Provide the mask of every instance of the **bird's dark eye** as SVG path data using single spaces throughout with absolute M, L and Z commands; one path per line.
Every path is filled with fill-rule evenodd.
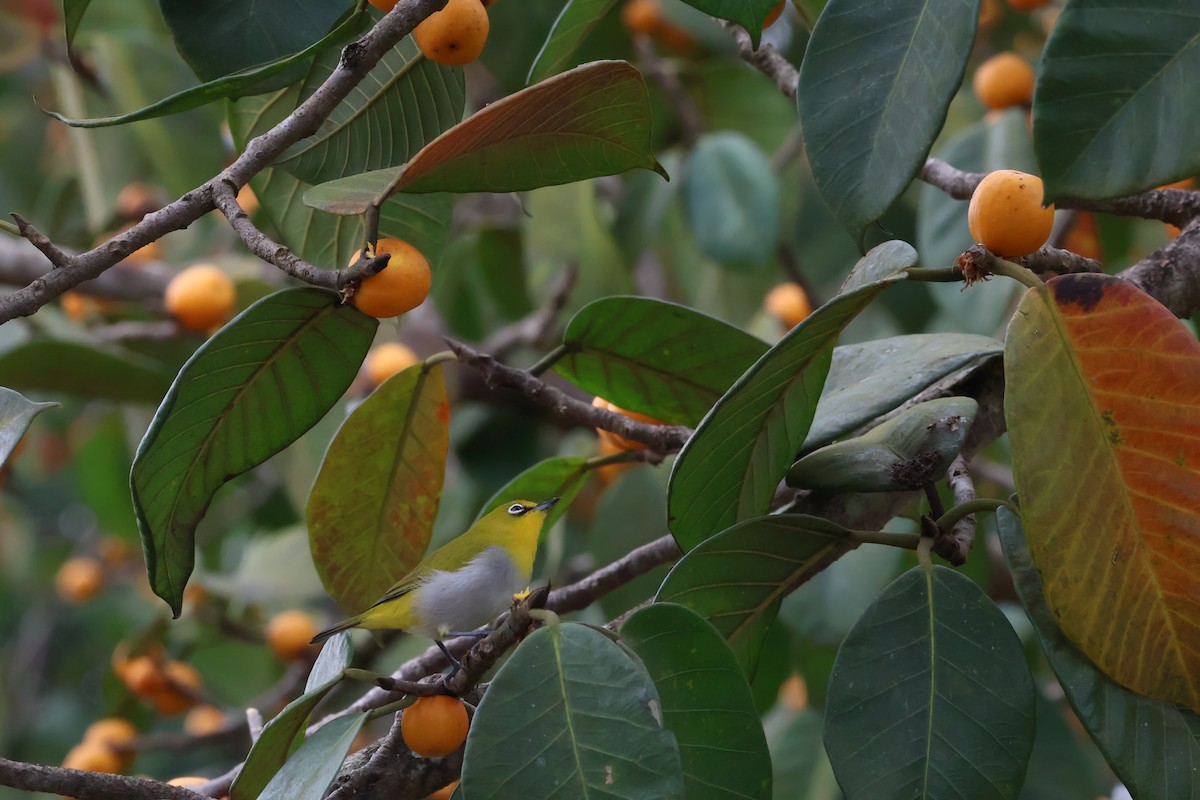
M 508 514 L 515 516 L 519 516 L 523 514 L 527 511 L 526 507 L 519 503 L 513 503 L 508 509 Z

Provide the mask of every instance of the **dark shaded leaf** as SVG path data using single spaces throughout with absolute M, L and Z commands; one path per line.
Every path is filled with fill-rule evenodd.
M 539 502 L 557 496 L 562 499 L 553 507 L 543 523 L 543 532 L 549 529 L 566 513 L 575 497 L 582 488 L 590 472 L 586 459 L 579 457 L 559 457 L 544 460 L 523 471 L 494 493 L 480 511 L 476 518 L 480 518 L 493 509 L 516 500 L 527 500 Z
M 0 353 L 0 383 L 20 389 L 59 392 L 125 402 L 156 403 L 163 397 L 171 383 L 171 375 L 159 363 L 116 347 L 98 347 L 82 342 L 33 338 Z M 62 367 L 66 364 L 71 365 L 69 370 Z
M 263 800 L 322 800 L 339 771 L 347 753 L 367 717 L 367 712 L 352 712 L 330 721 L 306 739 L 270 781 L 259 796 Z
M 617 0 L 567 0 L 550 33 L 534 60 L 526 81 L 531 85 L 564 70 L 583 41 L 604 16 L 617 4 Z
M 74 40 L 82 20 L 91 0 L 63 0 L 63 16 L 66 44 L 69 52 L 73 50 Z

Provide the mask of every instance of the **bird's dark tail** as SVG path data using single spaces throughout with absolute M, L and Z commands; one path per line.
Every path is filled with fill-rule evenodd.
M 322 643 L 336 633 L 356 627 L 360 621 L 358 617 L 352 617 L 338 623 L 331 627 L 318 633 L 311 639 L 310 644 L 314 645 Z

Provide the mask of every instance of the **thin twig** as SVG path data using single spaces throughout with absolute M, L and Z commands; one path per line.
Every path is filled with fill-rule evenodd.
M 731 22 L 718 20 L 718 22 L 730 32 L 738 48 L 742 59 L 756 68 L 773 81 L 784 95 L 794 101 L 797 92 L 798 74 L 797 68 L 770 44 L 765 44 L 755 51 L 748 32 L 740 25 Z
M 933 545 L 934 552 L 955 566 L 965 563 L 974 540 L 976 532 L 976 520 L 974 515 L 968 515 L 957 521 L 948 532 L 939 532 Z M 948 483 L 953 494 L 956 506 L 976 499 L 975 487 L 964 458 L 960 453 L 952 463 L 947 474 Z

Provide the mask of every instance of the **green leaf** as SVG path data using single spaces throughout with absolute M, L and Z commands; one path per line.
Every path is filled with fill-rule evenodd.
M 37 415 L 49 408 L 60 407 L 60 403 L 50 402 L 36 402 L 30 401 L 17 392 L 0 386 L 0 466 L 4 465 L 27 431 L 29 426 Z
M 726 800 L 731 797 L 771 799 L 772 764 L 763 730 L 746 677 L 720 634 L 705 620 L 683 606 L 670 603 L 655 603 L 636 612 L 621 625 L 621 638 L 638 654 L 658 689 L 664 726 L 674 734 L 679 746 L 686 797 L 690 800 Z
M 1035 731 L 1035 692 L 1020 642 L 1004 615 L 973 581 L 947 567 L 915 567 L 897 579 L 872 604 L 844 641 L 835 664 L 827 700 L 825 744 L 840 785 L 849 798 L 1017 798 L 1023 781 Z
M 27 390 L 59 392 L 121 402 L 156 403 L 163 397 L 171 383 L 171 375 L 159 363 L 114 346 L 95 346 L 82 342 L 36 338 L 17 342 L 15 346 L 0 352 L 0 384 Z M 68 363 L 71 369 L 63 368 Z
M 327 641 L 310 672 L 304 694 L 292 701 L 264 727 L 260 736 L 254 743 L 230 790 L 230 800 L 256 800 L 286 761 L 298 738 L 302 737 L 310 715 L 314 708 L 341 679 L 343 670 L 350 665 L 353 654 L 348 633 L 343 632 L 335 635 Z
M 577 457 L 559 457 L 544 460 L 523 471 L 494 493 L 476 516 L 477 520 L 493 509 L 519 499 L 530 500 L 539 502 L 558 495 L 561 499 L 552 509 L 543 523 L 543 532 L 549 530 L 566 512 L 586 481 L 589 474 L 588 459 Z
M 314 184 L 368 171 L 401 165 L 442 132 L 460 121 L 465 104 L 463 69 L 443 66 L 424 58 L 412 37 L 406 37 L 384 57 L 333 111 L 314 134 L 289 147 L 274 164 L 307 183 Z M 298 100 L 302 103 L 328 79 L 340 62 L 340 53 L 330 50 L 316 59 L 302 83 Z
M 762 267 L 776 252 L 780 234 L 780 208 L 782 204 L 782 187 L 769 160 L 749 138 L 739 133 L 726 131 L 703 136 L 686 161 L 681 191 L 684 214 L 700 252 L 724 265 Z
M 220 77 L 171 95 L 137 110 L 114 116 L 85 119 L 75 119 L 51 110 L 43 109 L 44 112 L 70 126 L 80 128 L 98 128 L 118 125 L 175 114 L 202 106 L 227 97 L 234 97 L 262 84 L 264 80 L 283 73 L 345 39 L 347 35 L 359 26 L 359 17 L 353 16 L 326 36 L 300 52 L 284 56 L 231 73 L 220 73 Z
M 712 16 L 738 23 L 749 32 L 753 44 L 756 49 L 759 45 L 763 22 L 771 8 L 776 4 L 776 0 L 683 0 L 689 5 Z
M 689 607 L 712 624 L 729 644 L 746 674 L 753 675 L 760 647 L 784 596 L 854 546 L 846 537 L 847 529 L 826 520 L 805 515 L 779 514 L 746 520 L 708 539 L 690 551 L 672 568 L 654 601 L 676 603 Z
M 1048 198 L 1079 197 L 1099 199 L 1130 194 L 1200 173 L 1200 153 L 1195 146 L 1195 131 L 1200 128 L 1200 96 L 1195 90 L 1195 76 L 1200 73 L 1200 10 L 1192 0 L 1148 0 L 1133 7 L 1123 0 L 1068 3 L 1061 14 L 1043 52 L 1033 105 L 1035 143 Z M 1137 25 L 1130 25 L 1130 13 L 1136 13 Z
M 367 718 L 367 712 L 352 712 L 327 723 L 306 739 L 270 781 L 259 796 L 263 800 L 322 800 L 341 768 L 342 763 L 354 740 Z
M 116 533 L 131 543 L 138 529 L 129 490 L 128 477 L 132 462 L 124 415 L 120 409 L 114 409 L 94 418 L 86 440 L 73 448 L 74 459 L 71 467 L 81 497 L 95 515 L 98 524 L 103 531 Z
M 205 343 L 187 362 L 160 405 L 138 449 L 130 479 L 152 588 L 179 615 L 183 591 L 194 564 L 194 531 L 217 490 L 227 481 L 266 461 L 318 422 L 350 385 L 374 337 L 377 321 L 339 303 L 336 293 L 302 287 L 280 291 L 252 305 Z
M 815 26 L 800 69 L 797 100 L 807 153 L 818 190 L 837 219 L 861 245 L 867 225 L 877 220 L 908 186 L 922 166 L 944 122 L 950 101 L 958 91 L 975 36 L 979 5 L 978 0 L 831 0 Z
M 63 0 L 63 16 L 66 44 L 68 51 L 72 51 L 75 37 L 77 33 L 83 17 L 89 5 L 92 0 Z
M 714 406 L 680 453 L 673 466 L 668 493 L 668 525 L 684 552 L 739 520 L 765 513 L 778 485 L 807 434 L 830 363 L 834 343 L 845 326 L 889 285 L 905 278 L 894 269 L 908 265 L 907 251 L 880 246 L 905 257 L 895 260 L 868 254 L 855 269 L 881 275 L 890 267 L 894 274 L 864 283 L 822 305 L 760 358 Z
M 564 69 L 589 33 L 616 4 L 617 0 L 567 0 L 555 22 L 547 38 L 534 60 L 527 78 L 527 83 L 532 84 L 548 78 Z
M 650 150 L 650 111 L 646 86 L 637 70 L 624 61 L 597 61 L 569 70 L 487 106 L 429 143 L 404 167 L 370 172 L 320 185 L 305 193 L 305 203 L 334 214 L 358 214 L 396 192 L 510 192 L 575 182 L 638 168 L 662 171 Z M 553 116 L 543 113 L 548 106 L 555 109 Z
M 993 338 L 969 334 L 914 334 L 835 347 L 828 377 L 803 449 L 807 451 L 835 440 L 900 405 L 954 372 L 983 362 L 1002 353 L 1003 343 Z
M 696 425 L 720 397 L 769 348 L 765 343 L 736 327 L 682 305 L 642 297 L 616 296 L 597 299 L 580 310 L 569 322 L 562 339 L 569 352 L 555 365 L 555 370 L 583 390 L 602 397 L 625 409 L 640 412 L 672 424 Z
M 331 442 L 310 494 L 307 510 L 312 556 L 328 592 L 348 614 L 363 611 L 417 564 L 427 550 L 439 504 L 449 446 L 449 409 L 442 366 L 420 363 L 388 379 L 352 412 Z
M 985 173 L 1001 169 L 1014 169 L 1029 173 L 1037 173 L 1037 165 L 1025 110 L 1018 108 L 1009 108 L 995 122 L 975 122 L 947 140 L 937 153 L 938 157 L 960 170 Z M 919 188 L 917 215 L 917 246 L 923 266 L 952 266 L 956 257 L 974 244 L 967 222 L 968 202 L 951 197 L 945 191 L 923 182 Z M 957 297 L 959 305 L 970 305 L 978 292 L 961 292 L 961 286 L 952 284 L 947 286 Z M 971 314 L 968 309 L 963 316 Z
M 523 240 L 520 228 L 486 227 L 479 231 L 477 243 L 477 264 L 481 287 L 505 319 L 515 321 L 534 310 L 534 305 L 529 295 L 524 265 Z
M 1043 595 L 1041 579 L 1033 563 L 1019 518 L 1002 508 L 996 513 L 999 535 L 1014 584 L 1048 660 L 1073 709 L 1112 768 L 1134 797 L 1144 800 L 1193 800 L 1200 797 L 1200 784 L 1196 779 L 1196 764 L 1200 763 L 1200 716 L 1183 707 L 1132 692 L 1106 677 L 1069 641 L 1055 621 Z
M 479 705 L 467 739 L 461 786 L 465 797 L 519 797 L 528 800 L 573 800 L 584 797 L 629 800 L 660 800 L 683 797 L 683 782 L 678 748 L 672 735 L 661 727 L 658 716 L 659 701 L 653 682 L 618 645 L 601 633 L 575 622 L 538 629 L 526 638 L 496 674 Z
M 343 14 L 355 4 L 350 0 L 257 0 L 249 4 L 241 0 L 209 0 L 200 4 L 189 0 L 159 0 L 159 5 L 179 51 L 202 81 L 210 81 L 240 70 L 300 52 L 324 37 Z

